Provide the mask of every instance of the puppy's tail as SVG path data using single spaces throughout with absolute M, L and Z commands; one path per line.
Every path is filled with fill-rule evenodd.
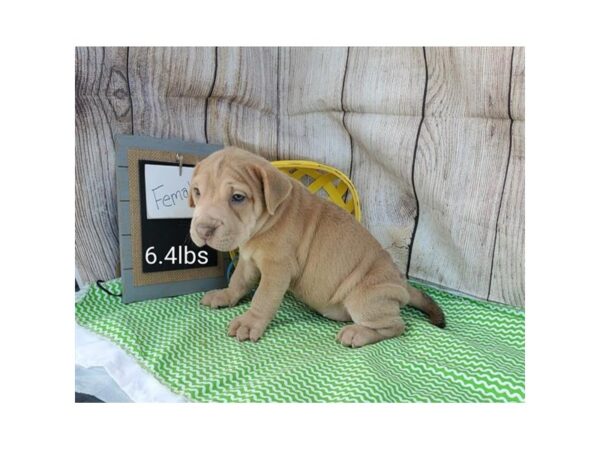
M 440 328 L 445 328 L 446 324 L 444 313 L 437 303 L 429 296 L 406 282 L 401 284 L 397 283 L 386 283 L 378 285 L 374 293 L 380 296 L 394 299 L 400 302 L 402 306 L 408 305 L 412 306 L 426 314 L 432 324 Z
M 407 284 L 406 288 L 407 288 L 409 296 L 408 304 L 418 309 L 427 315 L 432 324 L 440 328 L 445 328 L 446 324 L 444 313 L 438 304 L 429 296 L 423 292 Z

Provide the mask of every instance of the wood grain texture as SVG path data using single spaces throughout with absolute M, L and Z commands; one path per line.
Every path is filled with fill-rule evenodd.
M 418 48 L 350 48 L 344 98 L 345 122 L 352 139 L 352 179 L 360 194 L 363 214 L 363 222 L 392 256 L 394 261 L 403 272 L 406 268 L 409 244 L 415 223 L 416 204 L 411 181 L 411 172 L 414 146 L 421 117 L 426 74 L 422 49 Z
M 378 115 L 416 116 L 420 117 L 422 113 L 422 103 L 425 81 L 425 65 L 422 48 L 410 47 L 395 48 L 389 47 L 384 48 L 362 47 L 350 49 L 345 89 L 347 93 L 344 97 L 345 110 L 350 113 L 364 113 Z
M 491 275 L 488 299 L 510 304 L 516 306 L 524 307 L 525 303 L 524 280 L 524 229 L 525 225 L 524 208 L 524 148 L 525 86 L 525 73 L 524 48 L 518 47 L 513 49 L 510 106 L 512 144 L 501 205 L 498 216 L 495 250 Z
M 280 48 L 279 77 L 279 108 L 278 159 L 308 159 L 328 164 L 348 173 L 350 169 L 350 158 L 351 152 L 350 137 L 343 124 L 342 93 L 348 53 L 346 48 L 294 48 Z
M 429 85 L 427 95 L 426 116 L 464 118 L 508 118 L 508 98 L 510 74 L 511 48 L 507 47 L 494 48 L 486 47 L 470 47 L 434 48 L 427 48 L 427 56 L 430 67 Z
M 511 49 L 503 48 L 452 49 L 444 48 L 426 49 L 430 74 L 424 122 L 415 164 L 416 189 L 421 208 L 419 222 L 414 240 L 410 275 L 458 290 L 482 298 L 487 297 L 493 253 L 497 214 L 502 194 L 504 176 L 508 159 L 510 122 L 508 113 Z
M 525 194 L 524 165 L 524 123 L 516 120 L 513 124 L 512 139 L 512 149 L 502 203 L 499 216 L 495 258 L 492 273 L 491 286 L 489 299 L 500 302 L 522 307 L 525 305 L 524 279 L 524 245 L 525 223 L 524 198 Z
M 208 103 L 208 134 L 209 142 L 220 143 L 227 145 L 235 145 L 254 152 L 271 160 L 277 159 L 277 76 L 278 52 L 277 48 L 234 48 L 225 47 L 217 49 L 217 71 L 214 88 Z
M 127 48 L 77 48 L 75 58 L 76 81 L 75 160 L 75 260 L 79 286 L 100 279 L 110 279 L 118 275 L 117 271 L 119 256 L 117 219 L 114 133 L 131 133 L 131 108 L 127 83 Z
M 525 49 L 522 47 L 515 47 L 514 51 L 512 77 L 511 102 L 511 113 L 513 120 L 525 121 Z
M 175 138 L 200 142 L 206 142 L 205 127 L 207 100 L 213 86 L 215 73 L 215 49 L 206 47 L 191 48 L 187 47 L 155 47 L 149 48 L 131 47 L 129 58 L 129 76 L 133 109 L 133 133 L 161 138 Z
M 426 118 L 423 125 L 420 147 L 415 164 L 416 177 L 415 181 L 420 205 L 420 217 L 414 241 L 410 275 L 458 290 L 482 298 L 487 296 L 494 243 L 494 236 L 508 149 L 509 122 L 490 119 Z

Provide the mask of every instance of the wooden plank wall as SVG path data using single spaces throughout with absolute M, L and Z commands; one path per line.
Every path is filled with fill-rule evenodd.
M 116 195 L 116 167 L 113 134 L 132 132 L 132 112 L 128 81 L 128 50 L 124 48 L 76 48 L 76 144 L 75 197 L 76 201 L 75 240 L 77 281 L 80 286 L 97 279 L 111 279 L 118 273 L 119 252 Z
M 310 159 L 333 165 L 350 175 L 361 196 L 365 224 L 391 254 L 397 265 L 410 276 L 478 297 L 524 307 L 524 48 L 251 48 L 77 48 L 76 54 L 76 267 L 80 284 L 118 275 L 118 255 L 113 134 L 130 133 L 240 146 L 272 159 Z

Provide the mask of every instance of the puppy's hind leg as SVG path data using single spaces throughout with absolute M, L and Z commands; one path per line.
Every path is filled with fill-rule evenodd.
M 400 315 L 400 305 L 398 301 L 393 299 L 384 297 L 368 298 L 359 298 L 356 295 L 346 300 L 345 304 L 346 308 L 354 323 L 346 326 L 341 329 L 337 336 L 338 342 L 345 346 L 356 348 L 400 335 L 405 331 L 405 324 Z

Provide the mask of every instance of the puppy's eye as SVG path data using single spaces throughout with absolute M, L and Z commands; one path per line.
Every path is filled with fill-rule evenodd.
M 200 192 L 198 188 L 194 188 L 193 191 L 196 196 L 199 196 L 200 194 Z
M 243 194 L 236 193 L 231 197 L 231 201 L 235 203 L 239 203 L 243 202 L 246 198 Z

